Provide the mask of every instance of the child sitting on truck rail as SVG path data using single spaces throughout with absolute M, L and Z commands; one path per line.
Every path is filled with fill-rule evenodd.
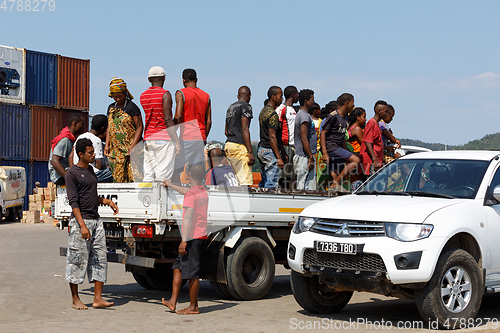
M 172 267 L 174 271 L 172 293 L 171 299 L 167 301 L 162 297 L 162 304 L 168 307 L 171 311 L 175 311 L 177 300 L 182 284 L 182 279 L 189 279 L 189 284 L 190 304 L 187 308 L 175 312 L 179 314 L 199 314 L 198 301 L 200 266 L 201 255 L 205 241 L 207 237 L 207 220 L 208 198 L 207 190 L 202 184 L 205 174 L 205 170 L 203 164 L 193 164 L 189 170 L 189 176 L 191 188 L 174 185 L 171 181 L 164 181 L 165 186 L 169 187 L 184 195 L 183 208 L 184 209 L 181 233 L 182 240 L 179 246 L 179 254 Z

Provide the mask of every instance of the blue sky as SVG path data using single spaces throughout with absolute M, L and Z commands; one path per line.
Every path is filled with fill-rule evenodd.
M 141 92 L 148 88 L 147 71 L 154 65 L 162 66 L 167 72 L 166 88 L 173 93 L 182 86 L 181 73 L 184 68 L 196 68 L 200 87 L 211 95 L 213 111 L 213 128 L 208 140 L 224 140 L 224 120 L 227 107 L 235 101 L 238 87 L 245 84 L 251 88 L 255 119 L 251 125 L 252 140 L 258 140 L 258 117 L 268 88 L 273 85 L 314 89 L 316 101 L 323 106 L 345 91 L 355 95 L 355 105 L 364 107 L 371 118 L 375 101 L 383 98 L 396 108 L 396 117 L 391 125 L 397 137 L 452 144 L 463 144 L 488 134 L 499 132 L 500 106 L 500 45 L 498 41 L 500 2 L 490 1 L 271 1 L 113 1 L 81 1 L 55 0 L 55 11 L 12 11 L 0 9 L 2 28 L 1 45 L 13 46 L 91 60 L 91 114 L 105 113 L 110 100 L 107 96 L 109 80 L 115 76 L 125 79 L 138 105 Z

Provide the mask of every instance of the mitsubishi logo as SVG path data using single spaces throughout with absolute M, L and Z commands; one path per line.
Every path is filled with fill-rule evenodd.
M 348 236 L 350 235 L 347 223 L 348 222 L 344 223 L 343 223 L 341 227 L 335 232 L 335 235 L 339 235 Z

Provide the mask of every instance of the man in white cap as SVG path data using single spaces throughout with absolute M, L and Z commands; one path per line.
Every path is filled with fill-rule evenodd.
M 149 71 L 148 79 L 152 86 L 141 94 L 140 101 L 145 113 L 144 148 L 144 176 L 143 181 L 146 182 L 171 180 L 174 166 L 174 155 L 177 156 L 181 153 L 181 148 L 172 117 L 172 98 L 170 92 L 162 88 L 166 78 L 166 72 L 162 67 L 154 66 Z

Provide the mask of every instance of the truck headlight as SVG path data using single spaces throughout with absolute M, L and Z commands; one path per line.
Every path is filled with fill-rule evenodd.
M 292 231 L 297 234 L 307 231 L 313 226 L 317 219 L 308 217 L 304 217 L 300 216 L 294 225 Z
M 386 235 L 391 238 L 406 242 L 418 240 L 428 237 L 431 233 L 433 229 L 433 225 L 416 224 L 394 223 L 385 223 Z

